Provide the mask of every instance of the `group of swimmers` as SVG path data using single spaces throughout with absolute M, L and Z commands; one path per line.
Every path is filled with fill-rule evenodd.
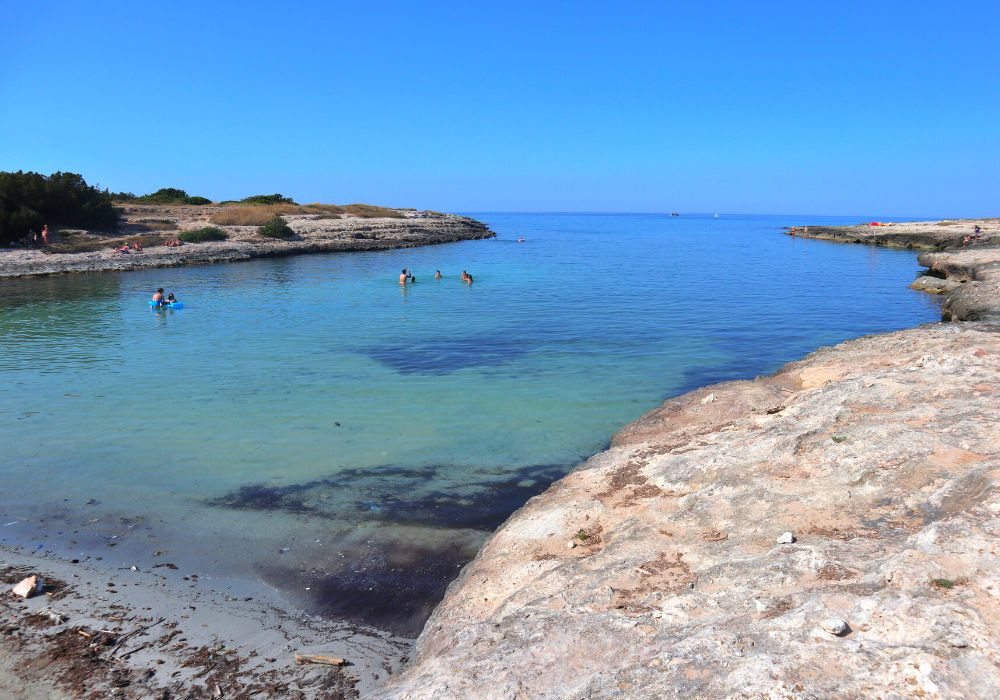
M 157 308 L 160 308 L 177 302 L 174 293 L 169 293 L 165 298 L 163 288 L 158 288 L 151 298 Z
M 399 284 L 402 285 L 411 284 L 416 282 L 416 278 L 408 268 L 404 268 L 401 272 L 399 278 Z M 463 269 L 461 276 L 463 282 L 471 285 L 474 282 L 472 276 Z M 436 270 L 434 274 L 434 279 L 439 280 L 444 279 L 440 270 Z

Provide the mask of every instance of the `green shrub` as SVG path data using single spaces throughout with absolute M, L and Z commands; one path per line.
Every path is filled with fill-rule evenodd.
M 111 202 L 110 193 L 89 185 L 80 174 L 57 172 L 47 176 L 33 172 L 0 172 L 0 244 L 25 238 L 31 231 L 40 232 L 41 225 L 72 227 L 101 230 L 112 230 L 118 227 L 119 217 Z
M 180 203 L 188 196 L 185 190 L 175 188 L 161 188 L 155 192 L 138 197 L 137 201 L 149 203 L 158 203 L 163 204 Z
M 259 235 L 271 238 L 288 239 L 294 236 L 294 232 L 283 218 L 279 216 L 275 216 L 269 222 L 258 229 Z
M 222 241 L 228 239 L 228 235 L 222 230 L 216 227 L 209 226 L 197 229 L 185 231 L 179 234 L 178 238 L 183 241 L 189 243 L 198 243 L 210 241 Z
M 280 194 L 274 194 L 270 195 L 257 195 L 246 197 L 239 201 L 243 204 L 262 205 L 285 204 L 296 204 L 293 200 Z
M 177 188 L 161 188 L 155 192 L 139 197 L 131 196 L 131 201 L 137 201 L 143 203 L 166 204 L 178 204 L 201 205 L 210 204 L 211 200 L 205 197 L 193 196 L 189 196 L 185 190 Z M 122 193 L 117 198 L 131 193 Z M 130 201 L 123 196 L 121 201 Z

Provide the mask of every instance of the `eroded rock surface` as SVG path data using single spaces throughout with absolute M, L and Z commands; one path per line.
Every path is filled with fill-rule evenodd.
M 817 352 L 770 378 L 716 385 L 676 398 L 620 432 L 612 446 L 529 502 L 498 530 L 450 589 L 420 636 L 413 665 L 379 695 L 392 698 L 775 697 L 1000 697 L 1000 381 L 1000 329 L 985 322 L 931 326 L 853 341 Z M 786 532 L 795 533 L 792 544 L 775 543 Z

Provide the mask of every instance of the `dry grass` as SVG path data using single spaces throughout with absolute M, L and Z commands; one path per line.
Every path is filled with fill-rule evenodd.
M 277 205 L 238 205 L 228 206 L 218 212 L 213 213 L 209 219 L 211 223 L 219 225 L 254 226 L 261 226 L 268 223 L 276 216 L 283 214 L 295 214 L 300 213 L 301 207 L 297 205 L 279 204 Z
M 120 246 L 126 242 L 130 244 L 139 241 L 144 248 L 157 246 L 174 237 L 160 234 L 150 234 L 115 236 L 101 236 L 72 232 L 60 233 L 57 239 L 46 250 L 54 254 L 92 252 L 106 250 Z
M 278 215 L 289 214 L 310 215 L 319 218 L 340 218 L 344 216 L 362 218 L 404 218 L 404 213 L 400 210 L 365 204 L 338 205 L 314 203 L 305 205 L 282 204 L 274 205 L 230 205 L 211 215 L 209 221 L 217 225 L 254 226 L 265 225 Z
M 362 204 L 350 204 L 343 207 L 347 214 L 361 218 L 379 218 L 383 217 L 392 218 L 405 218 L 401 210 L 394 209 L 372 205 Z

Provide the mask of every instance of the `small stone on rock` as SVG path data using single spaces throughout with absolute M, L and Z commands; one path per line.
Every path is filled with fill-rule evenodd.
M 576 547 L 577 546 L 576 542 L 572 541 L 568 541 L 567 543 L 567 547 L 568 549 L 572 549 Z
M 790 544 L 795 542 L 796 540 L 792 532 L 783 532 L 776 540 L 776 544 Z
M 846 622 L 838 618 L 826 618 L 820 624 L 821 628 L 825 631 L 833 635 L 839 636 L 843 634 L 848 630 L 848 626 Z
M 35 574 L 24 579 L 14 586 L 12 592 L 16 595 L 26 599 L 42 592 L 43 586 L 42 580 Z
M 713 403 L 716 399 L 716 395 L 714 393 L 710 393 L 701 400 L 702 405 L 703 404 Z

